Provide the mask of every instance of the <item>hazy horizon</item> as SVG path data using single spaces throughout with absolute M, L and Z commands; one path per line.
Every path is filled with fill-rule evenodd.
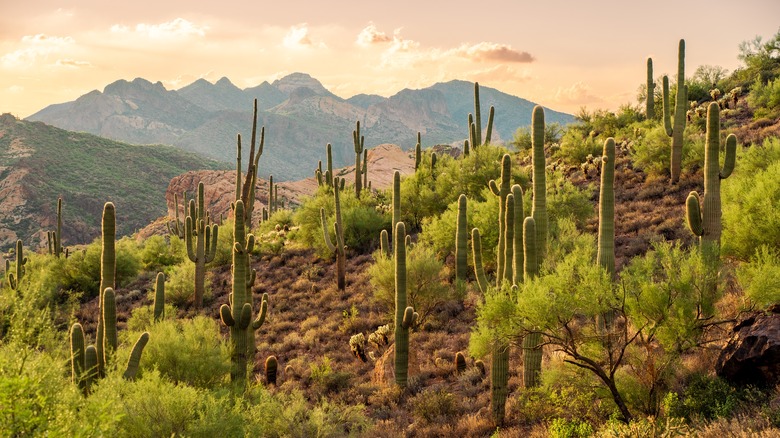
M 80 0 L 64 5 L 46 0 L 33 5 L 19 3 L 6 5 L 0 23 L 0 110 L 23 118 L 49 105 L 69 101 L 121 79 L 132 80 L 137 77 L 164 84 L 167 89 L 179 89 L 202 77 L 212 83 L 225 76 L 241 89 L 272 81 L 293 72 L 307 73 L 343 99 L 360 93 L 390 96 L 405 88 L 417 89 L 455 79 L 476 82 L 563 112 L 576 113 L 581 107 L 612 109 L 635 101 L 639 85 L 644 82 L 646 57 L 653 56 L 655 76 L 676 74 L 677 40 L 686 39 L 686 75 L 691 76 L 698 65 L 717 65 L 732 71 L 739 66 L 739 43 L 761 36 L 766 40 L 779 30 L 780 2 L 772 0 L 747 0 L 740 3 L 738 19 L 730 12 L 734 3 L 723 0 L 677 3 L 670 0 L 656 1 L 650 9 L 613 0 L 584 4 L 559 1 L 523 4 L 511 1 L 481 2 L 479 11 L 463 0 L 448 2 L 447 7 L 403 0 L 388 4 L 336 1 L 325 4 L 294 1 L 270 5 L 227 2 L 204 5 L 140 0 L 130 4 L 109 5 L 91 0 Z

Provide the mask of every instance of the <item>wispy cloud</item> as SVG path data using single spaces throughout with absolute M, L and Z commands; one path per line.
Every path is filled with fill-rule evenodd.
M 25 68 L 33 66 L 38 59 L 44 59 L 52 54 L 61 52 L 65 48 L 75 43 L 74 39 L 69 36 L 62 37 L 43 34 L 37 34 L 35 35 L 26 35 L 21 38 L 21 47 L 14 51 L 3 55 L 0 59 L 0 65 L 6 68 Z
M 474 61 L 489 61 L 519 63 L 529 63 L 534 61 L 533 57 L 530 53 L 517 51 L 508 45 L 489 42 L 482 42 L 472 45 L 463 45 L 453 50 L 454 54 L 465 57 Z
M 111 32 L 117 34 L 125 34 L 132 33 L 154 39 L 166 39 L 187 37 L 191 36 L 202 37 L 206 35 L 210 27 L 203 25 L 198 25 L 182 18 L 176 18 L 170 21 L 157 24 L 138 23 L 133 29 L 124 25 L 116 24 L 110 27 Z
M 307 23 L 302 23 L 291 27 L 285 36 L 284 36 L 282 44 L 288 48 L 326 48 L 325 42 L 315 41 L 311 36 Z
M 553 101 L 568 105 L 580 105 L 593 104 L 603 102 L 602 98 L 594 94 L 592 94 L 591 89 L 588 85 L 582 82 L 577 82 L 568 87 L 558 87 L 554 95 Z
M 55 62 L 55 66 L 59 67 L 78 68 L 88 67 L 92 67 L 92 64 L 90 62 L 86 61 L 75 60 L 70 58 L 65 58 L 63 59 L 59 59 Z
M 393 41 L 393 38 L 381 31 L 379 31 L 373 23 L 369 23 L 369 25 L 367 26 L 358 34 L 356 42 L 358 45 L 365 46 L 369 46 L 373 44 L 377 44 L 386 43 Z

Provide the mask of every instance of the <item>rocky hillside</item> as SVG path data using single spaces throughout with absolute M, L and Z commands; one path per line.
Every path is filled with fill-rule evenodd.
M 466 136 L 467 114 L 474 111 L 472 82 L 452 81 L 417 90 L 405 89 L 388 98 L 374 95 L 359 95 L 345 100 L 328 91 L 319 81 L 304 73 L 294 73 L 278 80 L 242 90 L 225 77 L 213 84 L 201 79 L 178 90 L 167 90 L 160 82 L 152 83 L 140 77 L 132 81 L 120 80 L 106 86 L 102 92 L 95 90 L 73 101 L 47 107 L 27 118 L 71 130 L 83 131 L 120 141 L 143 144 L 152 143 L 169 144 L 228 163 L 234 163 L 236 134 L 250 135 L 252 100 L 258 98 L 259 123 L 266 127 L 266 146 L 259 174 L 266 178 L 272 174 L 279 181 L 296 180 L 308 177 L 322 155 L 326 144 L 332 143 L 335 165 L 345 166 L 354 160 L 351 132 L 357 120 L 361 121 L 368 148 L 384 143 L 398 144 L 407 149 L 415 145 L 417 131 L 421 132 L 424 147 L 440 144 L 461 143 Z M 516 128 L 530 124 L 533 103 L 488 87 L 480 87 L 483 124 L 487 123 L 487 110 L 492 104 L 497 109 L 493 140 L 511 140 Z M 547 123 L 570 123 L 575 119 L 570 115 L 547 109 Z
M 63 243 L 67 245 L 89 242 L 99 235 L 103 204 L 107 201 L 116 203 L 119 228 L 118 234 L 129 234 L 165 213 L 164 193 L 172 177 L 193 169 L 218 169 L 226 166 L 214 161 L 168 146 L 139 146 L 116 142 L 89 134 L 70 132 L 41 123 L 19 120 L 9 114 L 0 115 L 0 249 L 6 250 L 21 238 L 26 246 L 38 247 L 46 244 L 46 231 L 56 227 L 56 203 L 59 196 L 63 197 Z

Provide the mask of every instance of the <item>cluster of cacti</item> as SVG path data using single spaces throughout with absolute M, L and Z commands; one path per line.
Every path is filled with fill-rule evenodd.
M 406 259 L 406 230 L 404 222 L 398 222 L 395 227 L 394 240 L 395 284 L 395 364 L 395 383 L 402 388 L 407 386 L 408 377 L 409 330 L 415 325 L 418 315 L 411 306 L 407 306 Z
M 684 66 L 685 54 L 685 42 L 682 38 L 679 42 L 678 53 L 677 89 L 675 106 L 674 121 L 673 126 L 670 118 L 669 89 L 669 81 L 667 76 L 664 76 L 662 81 L 663 93 L 663 116 L 665 129 L 668 136 L 672 137 L 671 152 L 671 165 L 670 170 L 672 183 L 676 183 L 679 179 L 681 168 L 683 139 L 683 135 L 686 123 L 687 102 L 688 90 L 685 84 L 685 70 Z
M 190 200 L 189 212 L 185 220 L 185 228 L 184 237 L 188 257 L 195 265 L 195 284 L 193 302 L 196 309 L 202 306 L 205 287 L 205 265 L 215 258 L 218 235 L 218 226 L 209 224 L 210 218 L 205 208 L 204 185 L 201 181 L 198 185 L 197 205 L 194 199 Z
M 655 117 L 654 100 L 654 95 L 655 85 L 653 75 L 653 65 L 652 58 L 647 58 L 647 71 L 646 94 L 646 117 L 649 121 Z
M 341 215 L 341 209 L 339 193 L 342 189 L 340 187 L 340 178 L 336 177 L 334 180 L 334 188 L 333 186 L 335 210 L 334 235 L 335 241 L 331 240 L 328 230 L 329 226 L 326 216 L 324 208 L 320 208 L 320 214 L 321 222 L 325 244 L 330 251 L 336 254 L 337 272 L 337 285 L 339 290 L 345 290 L 346 283 L 345 279 L 346 269 L 346 258 L 343 225 Z
M 268 305 L 268 295 L 264 293 L 257 318 L 253 319 L 252 314 L 252 295 L 251 286 L 254 282 L 255 272 L 249 268 L 249 255 L 253 249 L 255 240 L 252 234 L 247 235 L 244 220 L 244 206 L 242 200 L 236 200 L 235 205 L 234 240 L 232 250 L 232 291 L 229 296 L 230 305 L 224 304 L 220 307 L 220 316 L 223 323 L 230 328 L 230 340 L 232 345 L 231 358 L 232 363 L 231 378 L 233 382 L 245 382 L 247 377 L 247 366 L 249 358 L 254 352 L 254 331 L 260 328 L 265 319 Z
M 481 113 L 479 91 L 479 84 L 475 82 L 474 87 L 474 117 L 469 113 L 468 122 L 470 148 L 475 149 L 483 144 L 482 138 Z M 494 114 L 494 107 L 491 105 L 489 113 L 484 143 L 487 144 L 491 142 Z M 468 155 L 467 150 L 469 146 L 464 144 L 464 155 Z
M 353 142 L 355 154 L 355 193 L 357 198 L 359 198 L 363 187 L 362 180 L 362 171 L 363 167 L 361 164 L 361 159 L 364 149 L 364 136 L 360 132 L 360 122 L 356 121 L 356 128 L 353 132 Z
M 173 221 L 166 224 L 170 235 L 175 236 L 181 239 L 184 239 L 184 234 L 185 230 L 183 221 L 179 220 L 179 210 L 178 195 L 174 192 L 174 213 L 175 217 Z M 187 216 L 188 203 L 186 190 L 183 194 L 183 203 L 182 205 L 183 217 Z
M 48 231 L 47 234 L 48 250 L 49 254 L 59 258 L 62 253 L 61 239 L 62 233 L 62 198 L 58 198 L 57 205 L 57 226 L 56 231 Z
M 736 135 L 730 134 L 726 140 L 724 168 L 719 169 L 720 131 L 719 105 L 713 101 L 708 107 L 707 118 L 707 128 L 705 150 L 704 181 L 703 206 L 700 206 L 700 197 L 696 191 L 691 191 L 686 201 L 688 226 L 693 233 L 700 237 L 700 246 L 702 253 L 710 266 L 716 266 L 719 256 L 719 249 L 722 225 L 721 220 L 722 213 L 721 208 L 720 180 L 728 178 L 734 169 L 736 157 Z
M 15 260 L 15 273 L 11 271 L 10 261 L 6 259 L 5 270 L 9 286 L 13 290 L 17 289 L 24 275 L 25 271 L 24 265 L 27 263 L 28 259 L 23 256 L 23 244 L 20 239 L 16 241 Z

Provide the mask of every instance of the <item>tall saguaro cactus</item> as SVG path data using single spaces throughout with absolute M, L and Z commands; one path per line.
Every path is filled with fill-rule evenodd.
M 410 329 L 416 322 L 418 315 L 411 306 L 407 306 L 406 273 L 406 232 L 404 222 L 399 222 L 396 226 L 394 236 L 395 285 L 395 359 L 394 363 L 395 369 L 395 383 L 401 387 L 406 387 L 408 379 L 408 368 L 409 334 Z
M 475 81 L 474 88 L 474 103 L 475 107 L 474 112 L 474 119 L 469 118 L 469 136 L 472 148 L 477 148 L 483 144 L 487 144 L 491 142 L 494 115 L 495 111 L 493 106 L 490 107 L 484 143 L 483 143 L 482 138 L 481 111 L 480 105 L 479 84 Z
M 173 236 L 174 235 L 182 239 L 184 238 L 184 222 L 179 219 L 179 210 L 178 195 L 174 192 L 174 221 L 167 223 L 168 233 Z M 183 205 L 182 203 L 183 216 L 186 217 L 189 203 L 188 203 L 186 190 L 183 194 Z
M 537 263 L 541 264 L 541 260 L 546 251 L 547 234 L 548 224 L 548 216 L 546 206 L 546 164 L 544 152 L 544 132 L 545 128 L 544 111 L 541 106 L 537 106 L 533 109 L 532 118 L 532 133 L 533 189 L 533 206 L 531 214 L 535 221 L 536 234 L 537 238 L 536 246 L 538 253 Z
M 524 360 L 524 371 L 523 375 L 525 388 L 530 388 L 538 385 L 540 380 L 542 356 L 541 339 L 541 333 L 529 333 L 523 339 L 522 345 Z M 530 281 L 538 275 L 539 264 L 538 259 L 538 249 L 534 237 L 536 234 L 534 217 L 526 217 L 523 224 L 524 244 L 524 273 L 525 281 Z
M 328 230 L 329 225 L 327 221 L 324 208 L 320 208 L 320 215 L 323 232 L 324 241 L 329 250 L 336 254 L 337 274 L 337 285 L 339 290 L 344 291 L 346 283 L 345 279 L 346 265 L 346 260 L 343 225 L 341 215 L 341 210 L 339 193 L 341 189 L 339 188 L 340 182 L 338 177 L 334 178 L 334 185 L 333 189 L 334 193 L 335 215 L 334 232 L 335 241 L 331 240 Z
M 418 130 L 417 135 L 417 142 L 415 146 L 415 171 L 417 171 L 420 165 L 422 157 L 421 138 L 421 134 Z
M 465 280 L 467 273 L 467 215 L 467 198 L 465 194 L 461 194 L 458 199 L 458 212 L 456 226 L 456 234 L 455 257 L 456 261 L 455 270 L 455 277 L 459 280 Z
M 647 60 L 647 71 L 646 94 L 646 117 L 649 121 L 655 117 L 654 96 L 655 85 L 653 75 L 653 63 L 652 58 L 648 57 Z
M 676 183 L 679 179 L 681 169 L 683 137 L 686 122 L 687 100 L 688 90 L 685 84 L 685 42 L 683 38 L 679 41 L 678 52 L 677 89 L 675 105 L 674 122 L 673 127 L 670 118 L 669 91 L 669 84 L 667 75 L 663 77 L 663 107 L 664 124 L 667 135 L 672 137 L 671 152 L 671 163 L 670 170 L 672 183 Z
M 51 231 L 47 232 L 49 250 L 49 254 L 53 255 L 59 258 L 62 252 L 61 240 L 62 236 L 62 198 L 60 197 L 57 202 L 57 226 L 56 231 Z
M 612 278 L 615 276 L 615 258 L 614 247 L 615 243 L 614 220 L 614 183 L 615 161 L 615 143 L 614 139 L 610 137 L 605 142 L 603 149 L 603 154 L 601 164 L 601 182 L 599 200 L 599 218 L 598 241 L 597 263 L 605 268 Z
M 101 263 L 101 277 L 99 289 L 99 314 L 97 331 L 96 336 L 96 348 L 98 368 L 98 376 L 102 377 L 105 373 L 105 365 L 104 340 L 106 328 L 105 321 L 103 317 L 104 311 L 104 294 L 107 288 L 115 289 L 116 263 L 115 241 L 116 237 L 116 214 L 114 204 L 108 201 L 104 206 L 102 221 L 102 240 Z
M 81 390 L 86 393 L 86 379 L 84 379 L 85 365 L 85 339 L 82 326 L 78 323 L 74 323 L 71 328 L 70 335 L 71 357 L 71 368 L 72 382 L 78 385 Z
M 721 208 L 720 181 L 729 177 L 734 169 L 736 157 L 736 135 L 730 134 L 726 140 L 724 168 L 719 169 L 720 131 L 719 106 L 715 101 L 708 105 L 707 120 L 707 132 L 705 148 L 705 158 L 703 208 L 700 208 L 700 201 L 699 196 L 695 191 L 690 193 L 686 201 L 688 225 L 691 231 L 700 238 L 700 248 L 712 267 L 716 265 L 719 257 L 719 250 L 722 227 L 721 220 L 722 213 Z
M 153 307 L 153 313 L 154 321 L 156 322 L 161 320 L 165 317 L 164 312 L 165 292 L 164 288 L 165 282 L 165 276 L 163 272 L 158 272 L 155 283 L 155 293 Z
M 24 265 L 27 263 L 28 259 L 23 256 L 23 245 L 22 240 L 18 239 L 16 243 L 15 258 L 15 273 L 10 272 L 10 263 L 7 259 L 5 269 L 9 285 L 13 291 L 17 289 L 24 275 L 25 271 Z
M 507 196 L 510 192 L 511 176 L 511 158 L 509 154 L 504 154 L 501 161 L 501 169 L 500 183 L 492 179 L 489 183 L 489 187 L 492 193 L 499 198 L 499 206 L 498 225 L 499 229 L 498 246 L 497 274 L 496 279 L 497 287 L 500 287 L 501 283 L 505 277 L 506 262 L 505 258 L 506 242 L 505 237 L 507 233 L 506 220 L 506 200 Z
M 525 216 L 523 202 L 523 193 L 520 185 L 514 184 L 511 189 L 514 203 L 513 208 L 513 237 L 512 242 L 513 250 L 512 271 L 513 275 L 512 279 L 512 283 L 517 285 L 523 282 L 524 275 L 523 274 L 524 257 L 523 238 L 523 219 Z
M 364 148 L 364 142 L 365 138 L 361 135 L 360 128 L 360 122 L 356 121 L 356 128 L 353 132 L 353 140 L 355 155 L 355 193 L 357 198 L 359 199 L 362 188 L 362 177 L 361 172 L 362 168 L 361 163 L 361 158 Z
M 205 288 L 205 276 L 206 270 L 205 265 L 213 260 L 216 254 L 216 247 L 218 235 L 218 225 L 208 225 L 209 217 L 205 210 L 204 185 L 201 181 L 198 185 L 197 206 L 194 199 L 190 200 L 189 213 L 185 220 L 185 244 L 189 260 L 195 264 L 194 307 L 198 308 L 202 307 Z
M 232 252 L 232 291 L 229 298 L 230 306 L 223 304 L 220 308 L 220 316 L 223 323 L 230 328 L 230 338 L 232 346 L 231 359 L 232 363 L 231 378 L 233 382 L 245 383 L 247 378 L 247 366 L 250 355 L 254 350 L 253 339 L 254 331 L 260 328 L 266 317 L 268 302 L 267 294 L 263 295 L 260 311 L 256 319 L 252 319 L 252 295 L 248 279 L 254 277 L 248 272 L 249 266 L 249 255 L 254 247 L 254 235 L 246 235 L 244 220 L 244 206 L 242 201 L 238 200 L 235 204 L 234 241 Z

